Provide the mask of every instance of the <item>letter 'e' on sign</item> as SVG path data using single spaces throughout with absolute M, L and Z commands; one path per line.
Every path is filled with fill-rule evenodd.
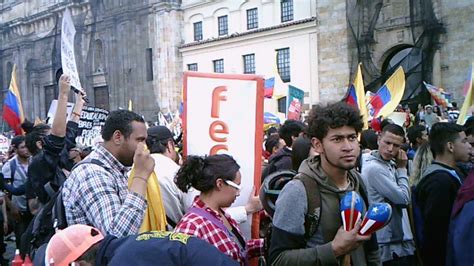
M 185 72 L 184 77 L 183 108 L 184 155 L 199 155 L 230 154 L 240 166 L 242 191 L 232 206 L 244 206 L 247 202 L 253 187 L 259 192 L 262 158 L 263 118 L 263 89 L 264 79 L 256 75 L 241 75 L 189 72 Z M 241 228 L 246 236 L 250 237 L 250 222 L 241 224 Z M 255 237 L 258 230 L 258 220 L 254 217 L 252 224 L 252 232 Z

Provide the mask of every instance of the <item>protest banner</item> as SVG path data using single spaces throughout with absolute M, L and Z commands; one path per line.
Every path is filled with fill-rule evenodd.
M 76 143 L 82 146 L 93 146 L 95 139 L 101 137 L 101 131 L 109 112 L 103 109 L 95 107 L 86 106 L 82 108 L 80 119 L 78 122 L 78 131 L 76 139 Z M 48 125 L 52 125 L 53 120 L 56 113 L 57 105 L 57 100 L 53 100 L 48 111 L 47 118 Z M 75 104 L 67 102 L 67 116 L 69 119 Z
M 80 81 L 75 58 L 74 49 L 74 40 L 76 31 L 74 25 L 70 12 L 67 7 L 64 13 L 62 21 L 61 40 L 61 61 L 62 65 L 63 73 L 69 76 L 71 80 L 71 85 L 77 89 L 83 91 Z
M 103 127 L 108 116 L 108 111 L 100 108 L 87 106 L 83 108 L 78 125 L 78 133 L 76 139 L 76 143 L 86 147 L 89 146 L 94 146 L 94 141 L 101 136 L 102 127 Z
M 6 154 L 8 151 L 10 146 L 10 142 L 8 138 L 5 135 L 1 134 L 0 135 L 0 154 Z
M 232 206 L 245 206 L 253 187 L 258 191 L 260 186 L 263 129 L 263 89 L 264 81 L 262 77 L 254 75 L 242 75 L 212 74 L 192 72 L 185 72 L 184 76 L 183 111 L 183 147 L 184 155 L 208 155 L 225 153 L 231 155 L 240 166 L 242 191 Z M 250 220 L 240 225 L 245 236 L 250 238 L 251 225 L 254 238 L 258 236 L 258 219 L 255 214 L 250 225 Z
M 288 86 L 287 109 L 287 119 L 298 120 L 300 120 L 301 116 L 301 111 L 303 104 L 304 95 L 304 91 L 295 87 L 291 85 Z

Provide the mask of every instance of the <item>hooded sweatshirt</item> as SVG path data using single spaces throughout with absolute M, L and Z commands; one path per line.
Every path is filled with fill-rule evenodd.
M 368 191 L 369 203 L 389 203 L 392 208 L 392 217 L 388 225 L 377 232 L 377 239 L 381 249 L 382 262 L 388 261 L 393 259 L 393 253 L 400 257 L 413 255 L 415 248 L 407 211 L 407 207 L 410 202 L 410 191 L 406 169 L 397 168 L 395 162 L 382 159 L 378 151 L 374 151 L 365 157 L 362 166 L 362 176 Z
M 344 190 L 339 189 L 324 172 L 320 166 L 320 157 L 317 156 L 304 161 L 300 167 L 299 172 L 311 177 L 317 181 L 321 194 L 321 214 L 318 227 L 315 234 L 306 241 L 304 236 L 305 232 L 304 221 L 308 210 L 306 192 L 303 183 L 299 180 L 292 180 L 284 187 L 277 199 L 275 213 L 273 219 L 273 226 L 270 249 L 270 265 L 337 265 L 341 263 L 344 256 L 336 257 L 331 246 L 333 240 L 338 230 L 342 225 L 339 203 L 344 194 L 349 191 L 355 191 L 359 193 L 363 189 L 359 173 L 354 170 L 348 171 L 349 187 Z M 380 265 L 380 260 L 374 236 L 370 240 L 350 253 L 351 259 L 351 265 Z M 366 208 L 364 203 L 364 213 Z

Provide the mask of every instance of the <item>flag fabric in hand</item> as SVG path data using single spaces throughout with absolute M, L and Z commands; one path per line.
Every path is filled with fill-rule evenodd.
M 361 219 L 363 210 L 363 203 L 361 198 L 358 193 L 354 191 L 351 191 L 346 193 L 343 197 L 340 202 L 340 206 L 341 216 L 343 223 L 343 227 L 345 231 L 349 231 L 353 229 L 356 223 Z
M 445 108 L 447 108 L 450 104 L 452 98 L 452 94 L 450 93 L 445 92 L 442 88 L 439 88 L 430 84 L 423 82 L 425 86 L 429 92 L 436 103 L 436 104 Z
M 159 184 L 157 175 L 154 170 L 148 178 L 147 190 L 146 195 L 146 199 L 148 204 L 146 210 L 139 232 L 158 231 L 162 231 L 166 230 L 167 223 L 166 216 L 166 212 L 163 204 L 163 200 L 161 195 L 160 184 Z M 132 166 L 132 169 L 130 173 L 130 177 L 128 180 L 128 187 L 130 188 L 135 177 L 135 166 Z
M 372 98 L 369 104 L 369 116 L 373 118 L 381 117 L 386 117 L 394 111 L 400 102 L 404 94 L 405 86 L 405 77 L 404 72 L 402 67 L 400 66 L 377 92 Z
M 464 89 L 466 90 L 467 94 L 465 95 L 465 99 L 461 109 L 458 117 L 457 124 L 463 125 L 469 116 L 468 117 L 468 112 L 474 102 L 473 99 L 473 80 L 474 74 L 473 67 L 474 69 L 474 64 L 471 65 L 471 66 L 469 75 L 465 83 Z
M 368 129 L 368 112 L 366 103 L 364 87 L 361 68 L 361 63 L 359 63 L 358 66 L 356 75 L 353 82 L 350 87 L 347 95 L 346 102 L 350 105 L 357 107 L 363 119 L 364 125 L 363 129 Z
M 392 213 L 392 209 L 389 203 L 377 203 L 372 205 L 368 209 L 367 213 L 365 215 L 359 231 L 359 235 L 369 235 L 378 230 L 384 227 L 390 221 Z
M 22 135 L 23 133 L 21 128 L 21 124 L 24 120 L 24 116 L 21 98 L 17 83 L 16 76 L 16 64 L 13 67 L 9 89 L 5 98 L 3 108 L 3 118 L 14 131 L 16 135 Z

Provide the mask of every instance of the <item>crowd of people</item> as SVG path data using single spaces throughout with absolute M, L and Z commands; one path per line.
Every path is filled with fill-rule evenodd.
M 474 211 L 474 174 L 471 170 L 474 159 L 474 119 L 469 119 L 463 127 L 434 115 L 432 106 L 426 106 L 413 115 L 408 108 L 406 124 L 400 126 L 387 119 L 382 121 L 379 128 L 362 130 L 364 124 L 358 110 L 341 102 L 313 108 L 306 122 L 287 120 L 283 125 L 266 130 L 262 150 L 262 181 L 267 183 L 257 196 L 252 194 L 244 207 L 230 207 L 242 191 L 240 165 L 231 155 L 221 154 L 202 156 L 189 155 L 183 160 L 172 132 L 166 126 L 147 126 L 142 116 L 127 110 L 111 111 L 102 130 L 102 142 L 91 148 L 79 147 L 75 142 L 80 114 L 85 103 L 79 94 L 68 122 L 66 110 L 71 81 L 64 74 L 59 81 L 58 108 L 51 127 L 45 124 L 23 125 L 27 135 L 13 137 L 11 157 L 3 163 L 2 191 L 0 195 L 4 233 L 10 231 L 8 220 L 13 220 L 16 245 L 23 257 L 28 253 L 34 257 L 34 265 L 69 265 L 74 262 L 80 265 L 249 265 L 253 257 L 265 265 L 473 265 L 474 233 L 472 226 Z M 384 228 L 371 235 L 359 235 L 360 220 L 350 232 L 343 229 L 339 201 L 349 191 L 356 191 L 363 200 L 364 212 L 371 204 L 385 202 L 392 206 L 392 218 Z M 147 185 L 155 172 L 166 217 L 165 231 L 141 231 L 147 208 L 153 205 L 147 199 Z M 41 240 L 30 232 L 51 204 L 63 206 L 64 221 L 52 219 L 64 227 Z M 239 227 L 253 213 L 259 214 L 266 230 L 260 230 L 261 238 L 247 239 Z M 277 180 L 282 172 L 294 174 L 284 182 L 268 182 L 270 178 Z M 266 196 L 270 189 L 273 194 L 271 199 Z

